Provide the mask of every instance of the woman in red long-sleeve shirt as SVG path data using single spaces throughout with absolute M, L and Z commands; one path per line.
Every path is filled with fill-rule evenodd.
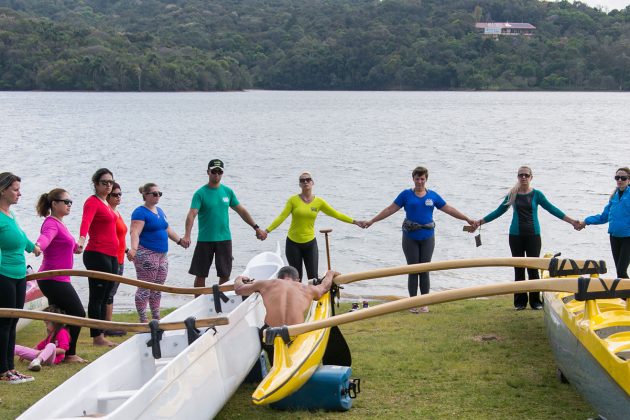
M 86 269 L 114 274 L 118 274 L 118 260 L 117 256 L 119 244 L 116 232 L 116 225 L 117 215 L 106 201 L 107 196 L 111 193 L 114 182 L 113 173 L 104 167 L 95 172 L 92 178 L 95 194 L 89 197 L 85 202 L 80 230 L 79 249 L 82 250 L 87 236 L 89 240 L 83 254 L 83 261 Z M 88 314 L 89 318 L 104 320 L 106 315 L 107 300 L 114 283 L 109 281 L 92 278 L 88 278 L 89 284 L 89 293 Z M 99 346 L 112 346 L 116 344 L 104 338 L 104 330 L 92 328 L 89 335 L 93 338 L 93 344 Z

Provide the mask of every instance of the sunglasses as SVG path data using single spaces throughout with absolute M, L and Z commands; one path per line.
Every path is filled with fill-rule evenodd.
M 221 175 L 223 174 L 223 170 L 219 169 L 212 169 L 211 172 L 211 174 L 216 174 L 214 175 L 218 174 Z
M 300 178 L 299 181 L 301 183 L 308 183 L 312 181 L 312 178 Z
M 524 173 L 519 173 L 518 176 L 520 178 L 530 178 L 531 176 L 530 174 Z
M 144 194 L 147 195 L 152 195 L 154 197 L 160 197 L 164 194 L 161 192 L 151 192 Z
M 113 186 L 114 182 L 113 180 L 99 180 L 99 183 L 104 186 Z
M 109 196 L 116 198 L 118 198 L 122 196 L 122 192 L 118 192 L 120 193 L 110 193 Z
M 622 181 L 626 181 L 630 178 L 627 176 L 616 176 L 613 178 L 617 181 L 622 180 Z
M 52 201 L 59 202 L 63 202 L 65 205 L 70 206 L 73 204 L 73 201 L 68 199 L 55 199 Z

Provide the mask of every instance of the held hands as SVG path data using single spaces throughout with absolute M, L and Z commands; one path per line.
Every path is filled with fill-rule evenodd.
M 180 246 L 181 246 L 185 249 L 186 249 L 190 246 L 191 242 L 190 238 L 185 235 L 182 238 L 181 236 L 181 241 Z
M 256 238 L 262 241 L 264 241 L 267 237 L 268 234 L 266 230 L 263 230 L 259 228 L 256 228 L 255 233 L 256 231 Z
M 38 257 L 39 257 L 41 253 L 41 248 L 40 250 L 39 244 L 35 244 L 33 251 L 32 251 L 35 256 Z
M 579 231 L 583 230 L 586 226 L 585 222 L 583 221 L 575 220 L 572 224 L 575 230 Z
M 368 228 L 371 224 L 371 222 L 369 221 L 354 220 L 352 223 L 355 225 L 359 226 L 359 227 L 364 229 Z

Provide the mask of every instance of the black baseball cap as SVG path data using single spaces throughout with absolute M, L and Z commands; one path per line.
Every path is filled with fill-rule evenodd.
M 211 170 L 217 168 L 224 169 L 224 164 L 221 160 L 217 159 L 211 159 L 208 165 L 208 170 Z

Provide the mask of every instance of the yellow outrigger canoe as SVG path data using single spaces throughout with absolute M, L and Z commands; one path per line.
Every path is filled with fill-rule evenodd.
M 630 416 L 630 304 L 619 298 L 606 298 L 594 299 L 586 296 L 586 300 L 577 300 L 575 294 L 559 292 L 544 292 L 545 324 L 552 348 L 557 361 L 559 378 L 572 384 L 597 412 L 600 416 L 609 420 L 626 419 Z
M 292 338 L 288 345 L 279 334 L 274 337 L 274 351 L 273 366 L 254 392 L 252 396 L 253 402 L 258 405 L 270 404 L 285 398 L 301 388 L 313 374 L 321 364 L 327 345 L 330 332 L 330 328 L 322 328 Z M 317 302 L 313 302 L 306 322 L 312 322 L 329 318 L 332 314 L 332 306 L 330 292 L 326 292 Z

